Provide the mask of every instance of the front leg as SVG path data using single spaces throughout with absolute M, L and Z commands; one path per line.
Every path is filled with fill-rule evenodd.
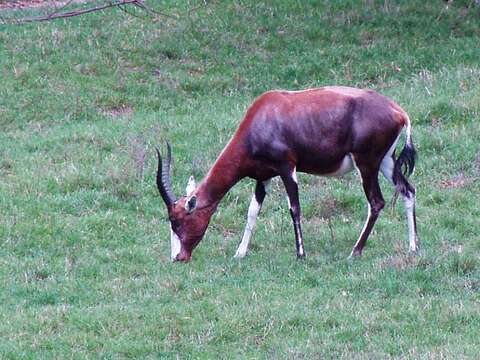
M 290 212 L 293 222 L 295 232 L 296 244 L 296 248 L 297 258 L 305 258 L 305 252 L 303 242 L 303 238 L 302 234 L 300 221 L 301 213 L 298 192 L 298 183 L 295 166 L 292 171 L 285 175 L 281 175 L 281 178 L 285 186 L 287 194 L 287 198 L 289 206 Z
M 247 222 L 241 243 L 240 243 L 234 256 L 236 258 L 242 258 L 246 255 L 251 236 L 256 223 L 256 220 L 260 211 L 263 202 L 266 195 L 266 191 L 270 180 L 262 182 L 258 181 L 256 185 L 255 191 L 252 197 L 249 207 L 248 211 Z

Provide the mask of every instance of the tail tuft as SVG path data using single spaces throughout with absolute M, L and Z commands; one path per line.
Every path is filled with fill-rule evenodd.
M 406 177 L 410 176 L 413 172 L 415 168 L 415 162 L 417 155 L 417 153 L 412 143 L 407 141 L 406 145 L 401 152 L 395 163 L 394 174 L 402 173 Z
M 406 179 L 409 176 L 414 172 L 415 166 L 415 162 L 417 154 L 412 141 L 410 124 L 407 124 L 406 135 L 406 142 L 404 147 L 395 162 L 393 172 L 393 180 L 396 189 L 394 198 L 395 200 L 399 193 L 408 196 L 409 193 L 415 193 L 415 189 L 410 185 Z M 392 202 L 392 208 L 394 205 L 394 199 Z
M 415 162 L 417 154 L 412 141 L 412 132 L 410 120 L 406 114 L 406 138 L 405 145 L 395 163 L 394 170 L 394 178 L 401 174 L 402 174 L 406 177 L 410 176 L 413 172 L 415 168 Z
M 411 128 L 411 124 L 407 115 L 406 124 L 406 140 L 405 145 L 395 162 L 393 172 L 393 182 L 395 185 L 395 193 L 391 205 L 393 210 L 399 193 L 407 197 L 414 196 L 415 192 L 415 188 L 405 179 L 410 176 L 414 172 L 417 153 L 412 141 Z

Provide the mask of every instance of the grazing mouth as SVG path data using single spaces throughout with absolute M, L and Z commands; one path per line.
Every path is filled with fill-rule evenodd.
M 177 255 L 174 259 L 173 261 L 176 262 L 189 262 L 191 259 L 191 253 L 183 252 L 183 251 Z

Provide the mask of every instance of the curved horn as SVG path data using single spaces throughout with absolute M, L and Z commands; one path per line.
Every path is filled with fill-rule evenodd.
M 157 147 L 156 149 L 158 157 L 158 165 L 156 181 L 157 181 L 157 186 L 161 196 L 168 208 L 176 201 L 176 199 L 171 189 L 170 173 L 171 161 L 171 148 L 169 143 L 167 141 L 167 161 L 166 166 L 163 166 L 161 157 L 159 149 Z

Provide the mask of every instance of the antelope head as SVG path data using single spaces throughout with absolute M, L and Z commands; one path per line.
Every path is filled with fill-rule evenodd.
M 208 225 L 210 219 L 211 213 L 207 211 L 197 208 L 197 202 L 196 185 L 193 176 L 190 177 L 186 189 L 186 195 L 177 199 L 172 191 L 170 173 L 172 156 L 171 155 L 171 148 L 167 141 L 167 157 L 165 165 L 162 161 L 162 158 L 158 149 L 156 149 L 158 157 L 157 186 L 161 196 L 166 205 L 171 229 L 171 257 L 172 261 L 189 261 L 193 250 L 198 244 L 203 237 Z

